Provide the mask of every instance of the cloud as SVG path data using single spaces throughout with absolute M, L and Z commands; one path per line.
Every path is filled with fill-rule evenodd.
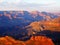
M 22 1 L 26 3 L 30 3 L 41 4 L 49 4 L 57 2 L 54 0 L 26 0 L 28 1 L 24 0 Z
M 59 4 L 60 1 L 56 0 L 0 0 L 0 10 L 32 10 L 45 11 L 60 11 L 60 4 L 59 6 L 60 2 Z
M 0 3 L 4 2 L 4 0 L 0 0 Z
M 0 3 L 4 3 L 2 4 L 7 3 L 18 3 L 22 1 L 20 0 L 0 0 Z

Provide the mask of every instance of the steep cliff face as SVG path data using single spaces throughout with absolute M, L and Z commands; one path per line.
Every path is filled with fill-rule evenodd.
M 33 32 L 36 31 L 34 32 L 39 32 L 45 30 L 55 31 L 60 32 L 60 17 L 58 18 L 53 19 L 50 21 L 36 21 L 31 23 L 31 24 L 27 26 L 25 27 Z
M 44 36 L 32 36 L 30 40 L 23 42 L 25 41 L 22 41 L 16 40 L 10 37 L 6 36 L 4 37 L 0 37 L 0 45 L 54 45 L 54 44 L 51 39 Z

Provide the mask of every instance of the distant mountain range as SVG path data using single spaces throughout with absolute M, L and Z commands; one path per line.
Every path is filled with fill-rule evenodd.
M 9 30 L 13 32 L 13 31 L 18 30 L 24 30 L 25 27 L 36 21 L 38 22 L 41 21 L 46 21 L 47 22 L 48 21 L 52 21 L 54 19 L 59 17 L 60 15 L 59 13 L 55 13 L 57 14 L 53 13 L 45 12 L 33 11 L 32 12 L 28 11 L 0 11 L 0 30 L 5 30 L 0 33 L 2 33 L 7 30 Z M 40 22 L 44 24 L 46 23 L 42 22 Z M 57 18 L 56 22 L 58 20 Z M 54 22 L 55 21 L 53 21 L 53 22 Z M 48 22 L 48 23 L 49 23 L 50 22 Z M 37 24 L 37 23 L 36 22 L 36 24 Z M 38 23 L 38 25 L 39 25 L 39 24 Z M 35 29 L 36 29 L 36 28 L 35 27 Z
M 25 11 L 0 11 L 0 26 L 3 26 L 1 27 L 6 26 L 4 27 L 8 26 L 9 28 L 9 24 L 11 26 L 15 26 L 20 25 L 22 28 L 23 25 L 20 24 L 24 24 L 24 26 L 30 23 L 36 21 L 49 20 L 51 20 L 60 16 L 58 13 L 58 15 L 56 14 L 45 12 L 31 11 L 33 12 Z

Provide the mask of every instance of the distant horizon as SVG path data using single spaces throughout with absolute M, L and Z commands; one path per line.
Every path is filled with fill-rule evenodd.
M 7 10 L 12 11 L 10 10 L 14 11 L 12 10 L 16 11 L 23 10 L 29 11 L 33 11 L 36 10 L 41 11 L 54 12 L 60 12 L 60 0 L 0 0 L 0 10 L 4 10 L 3 11 Z
M 54 13 L 60 13 L 59 11 L 53 12 L 54 11 L 48 12 L 50 11 L 45 11 L 33 10 L 0 10 L 1 11 L 24 11 L 33 12 L 37 11 L 35 12 L 43 12 Z

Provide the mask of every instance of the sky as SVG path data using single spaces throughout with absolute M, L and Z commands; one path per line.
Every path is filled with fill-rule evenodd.
M 42 11 L 55 12 L 59 12 L 60 10 L 60 0 L 0 0 L 0 10 L 14 10 L 19 11 L 20 10 L 33 11 L 35 10 Z

